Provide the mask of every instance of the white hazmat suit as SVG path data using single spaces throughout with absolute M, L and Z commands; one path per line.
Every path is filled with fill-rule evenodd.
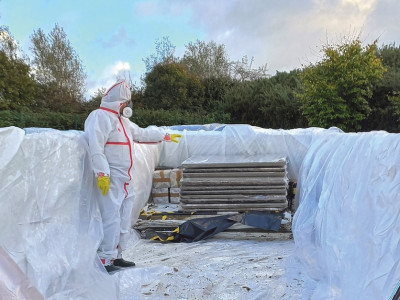
M 132 179 L 133 157 L 133 146 L 135 142 L 151 142 L 156 143 L 164 140 L 165 132 L 158 128 L 141 128 L 121 115 L 120 109 L 123 104 L 131 100 L 131 92 L 125 81 L 119 81 L 108 90 L 102 98 L 100 108 L 91 112 L 85 122 L 84 129 L 89 146 L 93 169 L 96 177 L 101 176 L 109 176 L 110 183 L 108 192 L 104 195 L 96 187 L 95 191 L 102 217 L 104 237 L 98 249 L 98 255 L 105 266 L 109 266 L 117 257 L 121 259 L 121 253 L 126 247 L 126 241 L 130 228 L 131 213 L 133 205 L 134 192 Z

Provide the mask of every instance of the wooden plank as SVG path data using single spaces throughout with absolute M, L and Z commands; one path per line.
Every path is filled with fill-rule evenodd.
M 225 231 L 219 233 L 212 237 L 211 239 L 223 239 L 246 240 L 254 240 L 252 239 L 267 241 L 284 240 L 288 240 L 293 239 L 293 234 L 290 232 L 280 232 L 282 231 L 275 232 L 271 231 L 265 232 L 245 232 L 225 230 Z
M 253 203 L 239 204 L 235 203 L 229 204 L 225 203 L 221 204 L 215 203 L 205 205 L 207 206 L 196 204 L 189 204 L 181 203 L 181 208 L 184 210 L 190 209 L 191 210 L 208 210 L 231 211 L 236 211 L 251 210 L 253 211 L 267 209 L 272 209 L 270 208 L 278 209 L 287 208 L 287 200 L 283 203 L 256 203 L 258 204 Z
M 258 231 L 256 230 L 252 231 L 248 231 L 232 230 L 228 229 L 218 233 L 210 238 L 208 240 L 227 240 L 225 239 L 234 240 L 250 240 L 269 241 L 288 240 L 293 239 L 293 235 L 291 231 L 278 230 L 277 232 L 273 231 Z M 144 239 L 148 238 L 146 233 L 149 231 L 153 234 L 154 232 L 167 234 L 172 232 L 168 230 L 156 230 L 152 228 L 145 229 L 139 230 L 142 238 Z
M 189 220 L 183 220 L 175 219 L 163 220 L 160 219 L 156 220 L 138 220 L 133 227 L 138 230 L 142 231 L 144 230 L 151 229 L 154 231 L 158 231 L 171 232 L 178 227 L 184 223 Z M 224 232 L 242 232 L 246 233 L 257 232 L 271 232 L 271 231 L 238 223 L 234 223 L 231 227 L 227 228 Z M 279 232 L 291 232 L 290 226 L 281 225 Z M 197 218 L 194 217 L 189 219 L 192 220 Z

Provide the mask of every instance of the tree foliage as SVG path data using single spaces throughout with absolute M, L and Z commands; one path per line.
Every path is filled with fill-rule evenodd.
M 30 73 L 30 67 L 23 59 L 18 57 L 18 45 L 13 38 L 6 27 L 1 27 L 0 30 L 0 110 L 20 110 L 23 106 L 32 107 L 35 99 L 35 83 Z
M 147 71 L 144 77 L 145 86 L 137 87 L 125 76 L 131 86 L 134 103 L 134 115 L 131 120 L 142 126 L 211 123 L 244 123 L 267 128 L 293 128 L 311 126 L 327 127 L 336 126 L 346 130 L 386 130 L 394 132 L 400 132 L 400 48 L 393 44 L 377 49 L 376 42 L 363 48 L 359 38 L 336 45 L 327 45 L 322 48 L 323 58 L 318 62 L 305 67 L 302 71 L 278 72 L 273 76 L 268 76 L 266 65 L 258 68 L 253 68 L 254 58 L 243 57 L 241 61 L 230 61 L 224 46 L 213 42 L 206 43 L 201 41 L 187 44 L 183 59 L 174 57 L 175 46 L 165 37 L 156 41 L 156 53 L 144 59 Z M 99 107 L 105 88 L 101 89 L 87 102 L 80 101 L 83 96 L 86 76 L 80 60 L 61 27 L 56 25 L 48 36 L 40 28 L 31 35 L 33 55 L 32 65 L 26 58 L 6 26 L 0 26 L 0 126 L 39 127 L 50 127 L 58 129 L 81 129 L 89 112 Z
M 191 111 L 195 110 L 202 105 L 204 91 L 200 81 L 197 77 L 192 75 L 187 72 L 183 65 L 176 63 L 166 63 L 156 65 L 146 76 L 144 80 L 146 84 L 144 92 L 146 107 L 156 109 L 185 109 Z
M 373 88 L 373 95 L 369 102 L 371 108 L 371 112 L 367 119 L 363 120 L 362 129 L 367 131 L 372 130 L 386 130 L 390 132 L 399 132 L 400 128 L 400 47 L 393 44 L 388 45 L 384 45 L 378 49 L 378 55 L 381 60 L 383 65 L 387 70 L 384 74 L 382 79 L 375 84 Z
M 235 80 L 242 81 L 249 81 L 266 78 L 268 77 L 267 70 L 267 64 L 265 64 L 257 68 L 253 68 L 254 57 L 252 57 L 249 61 L 249 59 L 246 55 L 244 56 L 243 56 L 241 61 L 239 61 L 232 63 L 232 67 L 233 77 Z
M 219 45 L 212 41 L 208 43 L 198 40 L 196 42 L 185 45 L 186 50 L 182 59 L 181 62 L 185 66 L 189 73 L 196 75 L 199 79 L 220 78 L 230 77 L 231 71 L 231 63 L 226 52 L 224 44 Z
M 4 52 L 7 57 L 11 59 L 16 59 L 18 55 L 17 52 L 19 51 L 19 47 L 17 41 L 14 39 L 7 26 L 0 26 L 0 51 Z
M 299 113 L 299 103 L 296 94 L 300 87 L 299 72 L 300 71 L 296 70 L 289 73 L 283 72 L 279 72 L 274 76 L 270 78 L 260 79 L 251 81 L 237 82 L 227 93 L 225 99 L 226 110 L 230 113 L 232 122 L 237 123 L 245 123 L 261 127 L 278 128 L 293 128 L 304 125 L 305 121 Z
M 358 38 L 338 45 L 325 45 L 323 48 L 323 59 L 314 65 L 310 65 L 306 67 L 301 75 L 301 79 L 303 88 L 299 96 L 302 104 L 301 111 L 307 119 L 310 126 L 317 126 L 326 128 L 332 126 L 336 126 L 346 131 L 359 130 L 361 127 L 361 121 L 365 119 L 370 112 L 370 107 L 368 101 L 372 95 L 372 89 L 374 82 L 381 79 L 385 70 L 380 59 L 376 56 L 377 47 L 375 42 L 362 48 L 360 39 Z
M 40 28 L 34 32 L 31 36 L 33 59 L 33 67 L 36 79 L 40 85 L 42 90 L 42 98 L 43 104 L 48 104 L 47 107 L 55 109 L 66 109 L 65 106 L 74 106 L 74 102 L 76 103 L 82 100 L 85 90 L 85 85 L 86 75 L 81 60 L 69 41 L 66 34 L 62 28 L 56 24 L 52 31 L 47 35 Z

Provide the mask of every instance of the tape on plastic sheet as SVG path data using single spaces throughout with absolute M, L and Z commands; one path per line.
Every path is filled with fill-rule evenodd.
M 170 170 L 170 187 L 173 188 L 180 188 L 180 182 L 182 178 L 183 172 L 183 170 L 178 168 L 177 168 Z
M 179 204 L 180 202 L 180 188 L 170 188 L 169 191 L 169 202 L 173 204 Z
M 169 169 L 165 170 L 155 170 L 153 173 L 153 188 L 169 188 L 170 186 L 170 174 L 171 170 Z
M 157 204 L 168 204 L 169 202 L 169 188 L 153 188 L 152 191 L 152 198 L 154 203 Z

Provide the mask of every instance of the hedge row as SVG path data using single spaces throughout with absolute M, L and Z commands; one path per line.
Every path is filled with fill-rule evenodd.
M 84 122 L 87 116 L 87 114 L 58 113 L 49 111 L 44 112 L 40 112 L 20 111 L 21 112 L 5 110 L 0 112 L 0 127 L 16 126 L 22 128 L 34 127 L 47 128 L 51 128 L 61 130 L 69 130 L 73 129 L 78 130 L 82 130 Z
M 78 114 L 70 113 L 60 113 L 51 111 L 33 112 L 27 110 L 18 112 L 16 111 L 4 110 L 0 112 L 0 127 L 4 127 L 15 126 L 21 128 L 35 127 L 44 128 L 51 128 L 61 130 L 83 130 L 85 121 L 89 113 L 82 113 Z M 217 115 L 215 114 L 192 113 L 176 111 L 138 109 L 134 111 L 134 115 L 131 117 L 131 121 L 142 127 L 146 127 L 150 125 L 163 126 L 167 126 L 187 124 L 227 123 L 229 120 L 229 116 L 224 114 Z

